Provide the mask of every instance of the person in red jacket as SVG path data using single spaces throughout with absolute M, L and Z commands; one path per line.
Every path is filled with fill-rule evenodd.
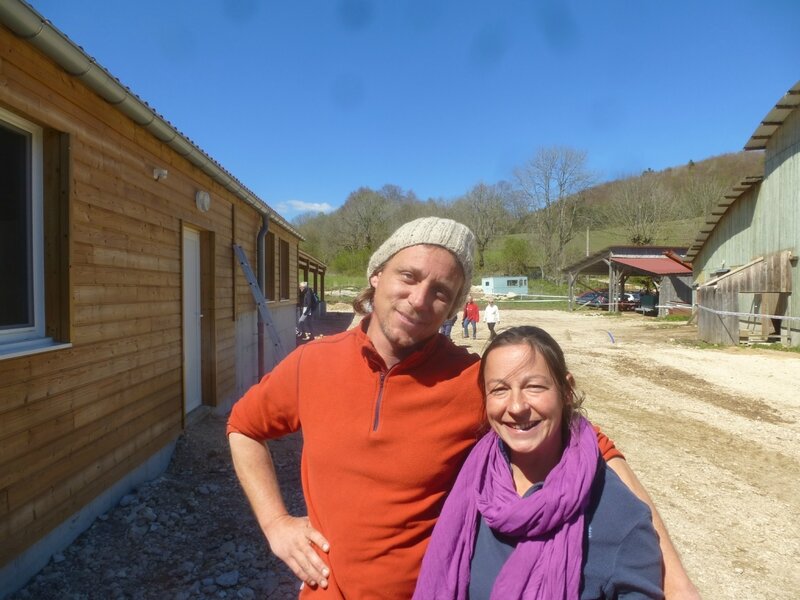
M 369 285 L 353 304 L 364 318 L 358 327 L 339 335 L 321 338 L 297 348 L 239 400 L 231 412 L 227 430 L 235 471 L 271 549 L 304 583 L 300 597 L 353 598 L 410 598 L 433 527 L 464 459 L 477 440 L 484 424 L 482 397 L 478 382 L 479 357 L 457 346 L 437 331 L 447 317 L 457 314 L 469 292 L 476 238 L 468 228 L 452 220 L 430 217 L 408 222 L 392 234 L 371 257 L 367 271 Z M 276 471 L 266 441 L 303 429 L 301 475 L 308 516 L 290 516 L 281 497 Z M 610 467 L 632 473 L 610 439 L 598 433 L 598 441 Z
M 472 338 L 476 340 L 476 325 L 479 321 L 479 307 L 474 301 L 471 295 L 467 299 L 463 313 L 462 323 L 464 331 L 464 338 L 469 338 L 469 327 L 471 324 L 472 330 Z

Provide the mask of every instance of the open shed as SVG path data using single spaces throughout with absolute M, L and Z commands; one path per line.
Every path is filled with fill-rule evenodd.
M 575 285 L 580 275 L 607 276 L 609 281 L 609 311 L 618 311 L 618 300 L 624 289 L 625 281 L 633 275 L 649 276 L 660 282 L 660 306 L 664 307 L 671 303 L 684 304 L 691 304 L 691 268 L 680 258 L 687 252 L 685 247 L 647 246 L 612 246 L 599 251 L 563 269 L 568 274 L 570 310 L 574 309 Z M 659 308 L 659 316 L 666 313 L 666 308 Z

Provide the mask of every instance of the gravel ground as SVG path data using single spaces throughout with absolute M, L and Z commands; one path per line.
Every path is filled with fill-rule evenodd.
M 125 496 L 114 509 L 98 518 L 93 525 L 62 553 L 56 554 L 42 571 L 12 598 L 41 600 L 84 599 L 233 599 L 272 598 L 279 600 L 296 598 L 299 584 L 291 572 L 272 555 L 254 519 L 233 472 L 225 435 L 226 418 L 210 415 L 189 429 L 180 438 L 167 473 Z M 284 484 L 284 497 L 292 514 L 305 514 L 299 479 L 300 438 L 297 434 L 269 444 Z

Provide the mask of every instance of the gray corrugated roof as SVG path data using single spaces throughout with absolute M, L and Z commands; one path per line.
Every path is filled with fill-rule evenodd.
M 0 22 L 19 37 L 29 42 L 54 61 L 66 72 L 77 79 L 123 114 L 145 129 L 158 140 L 166 144 L 225 188 L 261 213 L 266 215 L 301 239 L 305 238 L 278 213 L 154 110 L 60 31 L 29 5 L 21 0 L 1 0 L 0 5 Z
M 765 149 L 768 141 L 775 132 L 784 122 L 788 115 L 800 105 L 800 82 L 798 82 L 780 99 L 776 105 L 765 117 L 747 142 L 744 147 L 745 150 L 754 150 Z

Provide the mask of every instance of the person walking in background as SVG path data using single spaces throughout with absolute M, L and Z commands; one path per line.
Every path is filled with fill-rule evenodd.
M 484 320 L 486 323 L 490 333 L 489 338 L 490 341 L 496 337 L 495 327 L 498 322 L 499 324 L 500 318 L 499 307 L 494 302 L 493 296 L 487 296 L 487 305 L 484 312 Z
M 470 323 L 472 330 L 472 338 L 476 340 L 476 325 L 479 320 L 479 306 L 475 303 L 472 294 L 467 299 L 464 309 L 462 323 L 464 331 L 464 338 L 469 338 L 469 329 Z
M 444 321 L 441 328 L 440 327 L 440 332 L 447 337 L 450 338 L 453 325 L 454 325 L 457 319 L 457 315 L 453 315 L 453 316 L 449 318 Z
M 300 294 L 300 314 L 297 328 L 298 332 L 298 336 L 305 340 L 309 340 L 314 338 L 311 321 L 312 321 L 312 314 L 315 307 L 315 298 L 312 290 L 308 287 L 308 283 L 304 281 L 299 284 Z

